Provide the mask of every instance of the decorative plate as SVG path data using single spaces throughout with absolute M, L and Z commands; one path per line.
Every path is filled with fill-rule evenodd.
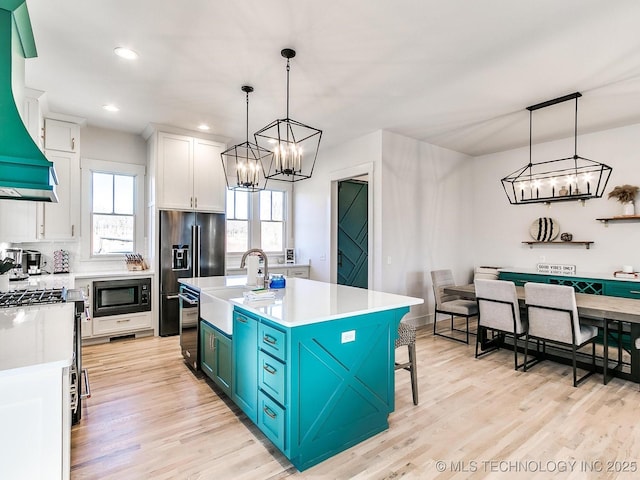
M 532 238 L 537 241 L 552 241 L 557 237 L 560 231 L 560 227 L 558 223 L 555 219 L 548 217 L 540 217 L 533 222 L 530 228 L 530 233 Z

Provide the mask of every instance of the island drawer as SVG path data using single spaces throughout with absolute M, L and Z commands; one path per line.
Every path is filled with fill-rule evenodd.
M 278 448 L 285 453 L 286 443 L 285 429 L 286 421 L 286 413 L 284 409 L 274 401 L 267 396 L 264 392 L 260 391 L 258 394 L 258 427 L 274 444 Z
M 286 334 L 283 332 L 271 326 L 260 322 L 258 334 L 258 344 L 260 349 L 269 353 L 280 360 L 285 361 L 286 355 Z
M 640 283 L 636 282 L 630 282 L 610 281 L 605 284 L 605 295 L 612 296 L 630 298 L 640 298 Z
M 286 369 L 286 365 L 282 363 L 263 351 L 260 351 L 258 365 L 259 387 L 261 389 L 272 397 L 282 405 L 285 405 L 285 391 Z

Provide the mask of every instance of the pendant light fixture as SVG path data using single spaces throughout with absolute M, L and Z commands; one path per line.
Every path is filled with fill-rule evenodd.
M 501 180 L 505 192 L 511 204 L 549 203 L 554 202 L 576 200 L 583 202 L 588 199 L 602 197 L 612 170 L 608 165 L 582 157 L 577 154 L 577 118 L 578 98 L 582 96 L 578 91 L 558 98 L 527 107 L 529 111 L 530 122 L 529 135 L 529 163 Z M 571 157 L 532 163 L 532 115 L 534 111 L 564 102 L 575 99 L 574 142 L 574 153 Z
M 266 174 L 267 178 L 277 180 L 292 182 L 311 178 L 317 157 L 322 131 L 313 127 L 304 124 L 290 118 L 289 113 L 289 87 L 290 59 L 295 57 L 296 51 L 286 48 L 281 51 L 281 55 L 287 59 L 286 71 L 287 75 L 286 118 L 275 120 L 254 134 L 256 144 L 273 151 L 273 156 Z
M 228 189 L 253 192 L 265 189 L 267 181 L 263 164 L 263 160 L 268 163 L 273 155 L 271 151 L 249 142 L 248 132 L 249 100 L 249 93 L 253 92 L 253 87 L 245 85 L 241 87 L 242 91 L 246 93 L 246 142 L 233 146 L 221 153 L 223 167 Z

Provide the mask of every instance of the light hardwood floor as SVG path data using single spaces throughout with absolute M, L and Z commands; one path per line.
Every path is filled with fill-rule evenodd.
M 408 372 L 396 371 L 396 411 L 390 415 L 390 429 L 304 472 L 298 472 L 245 417 L 235 405 L 205 379 L 195 377 L 182 361 L 177 337 L 136 339 L 84 347 L 82 359 L 90 374 L 93 396 L 84 403 L 82 422 L 72 430 L 71 479 L 202 479 L 206 480 L 308 478 L 312 479 L 479 478 L 572 478 L 640 478 L 639 385 L 617 379 L 603 386 L 601 375 L 594 375 L 578 388 L 571 386 L 571 367 L 546 361 L 526 373 L 512 370 L 512 352 L 500 351 L 476 360 L 473 347 L 430 335 L 431 328 L 419 329 L 417 347 L 420 406 L 413 406 Z

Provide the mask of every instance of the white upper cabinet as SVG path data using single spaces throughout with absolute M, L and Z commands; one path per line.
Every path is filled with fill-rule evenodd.
M 225 211 L 225 183 L 220 154 L 225 146 L 217 142 L 181 135 L 159 132 L 157 139 L 157 163 L 155 183 L 155 196 L 157 208 L 221 212 Z
M 43 203 L 43 218 L 40 219 L 38 237 L 44 240 L 66 240 L 78 238 L 80 234 L 79 224 L 80 218 L 80 176 L 79 155 L 74 153 L 50 150 L 46 150 L 45 154 L 48 160 L 53 161 L 58 179 L 58 184 L 56 191 L 58 198 L 58 203 Z
M 75 123 L 51 119 L 45 119 L 45 137 L 44 146 L 45 150 L 53 150 L 74 153 L 79 153 L 80 149 L 80 126 Z

